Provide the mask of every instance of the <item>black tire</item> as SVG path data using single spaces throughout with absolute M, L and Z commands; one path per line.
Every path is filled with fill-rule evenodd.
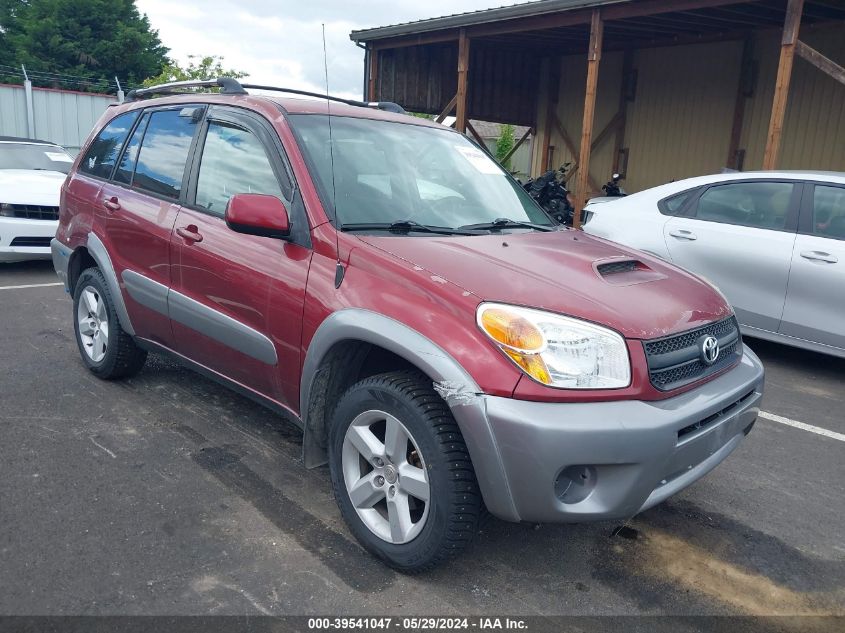
M 433 389 L 431 380 L 414 371 L 397 371 L 368 378 L 350 387 L 341 398 L 333 414 L 329 434 L 329 462 L 334 493 L 344 519 L 355 537 L 366 549 L 389 566 L 405 573 L 417 573 L 430 569 L 464 549 L 476 534 L 483 505 L 468 450 L 458 427 L 447 405 Z M 412 444 L 418 448 L 429 479 L 430 495 L 425 522 L 418 534 L 409 542 L 398 544 L 382 539 L 363 522 L 352 503 L 344 478 L 342 455 L 346 433 L 352 423 L 360 414 L 373 410 L 383 411 L 400 420 L 412 437 Z
M 75 335 L 81 358 L 86 366 L 94 375 L 107 380 L 129 377 L 139 372 L 143 367 L 147 357 L 147 352 L 136 345 L 131 335 L 124 331 L 117 316 L 111 294 L 103 274 L 99 268 L 91 267 L 82 272 L 75 285 L 73 309 Z M 105 348 L 105 356 L 96 362 L 85 349 L 78 317 L 79 306 L 85 288 L 91 288 L 102 301 L 108 318 L 108 342 Z

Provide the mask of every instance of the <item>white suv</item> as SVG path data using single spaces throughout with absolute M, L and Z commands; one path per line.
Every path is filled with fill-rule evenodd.
M 33 259 L 47 259 L 51 258 L 50 241 L 55 235 L 58 222 L 60 188 L 74 160 L 61 146 L 42 141 L 0 136 L 0 262 L 9 262 Z

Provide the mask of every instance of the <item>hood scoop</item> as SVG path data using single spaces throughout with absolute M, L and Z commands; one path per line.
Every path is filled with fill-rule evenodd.
M 617 286 L 626 286 L 665 279 L 666 275 L 654 270 L 640 260 L 627 258 L 615 258 L 607 260 L 600 260 L 593 263 L 593 267 L 599 277 L 607 283 Z

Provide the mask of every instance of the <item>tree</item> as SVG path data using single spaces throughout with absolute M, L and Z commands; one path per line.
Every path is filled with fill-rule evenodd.
M 167 62 L 168 49 L 162 45 L 156 30 L 152 29 L 147 16 L 140 14 L 133 0 L 0 0 L 0 59 L 2 79 L 20 81 L 20 74 L 15 70 L 24 63 L 35 85 L 97 91 L 109 89 L 116 75 L 126 85 L 137 85 L 146 77 L 159 73 Z
M 496 147 L 496 158 L 502 164 L 505 169 L 510 169 L 510 159 L 508 159 L 507 163 L 503 162 L 506 156 L 510 153 L 513 148 L 515 143 L 514 132 L 514 126 L 509 124 L 503 124 L 501 128 L 500 134 L 497 140 Z
M 188 56 L 189 62 L 186 67 L 180 67 L 175 61 L 169 61 L 158 75 L 147 78 L 143 83 L 144 87 L 175 81 L 198 80 L 221 77 L 241 78 L 247 77 L 249 73 L 233 69 L 225 69 L 222 63 L 224 59 L 222 56 L 210 56 L 200 57 L 196 55 Z M 198 64 L 195 60 L 199 60 Z

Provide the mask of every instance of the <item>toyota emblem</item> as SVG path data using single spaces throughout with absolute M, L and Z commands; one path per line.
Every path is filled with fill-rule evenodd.
M 708 366 L 713 365 L 719 357 L 720 351 L 718 339 L 713 336 L 706 336 L 701 343 L 701 359 L 704 364 Z

